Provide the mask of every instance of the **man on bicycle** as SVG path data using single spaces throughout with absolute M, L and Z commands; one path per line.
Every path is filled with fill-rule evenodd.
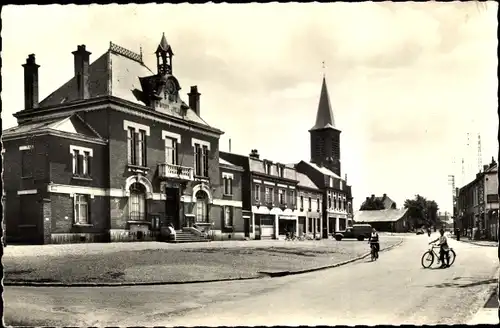
M 435 240 L 431 241 L 429 244 L 435 243 L 435 242 L 439 241 L 440 251 L 440 258 L 441 264 L 440 268 L 445 268 L 450 266 L 449 263 L 450 259 L 449 254 L 449 249 L 446 236 L 444 234 L 445 230 L 441 228 L 439 232 L 440 232 L 440 237 Z M 446 265 L 445 262 L 445 257 L 446 259 Z
M 375 248 L 375 257 L 378 258 L 378 253 L 380 249 L 379 240 L 379 236 L 375 228 L 374 229 L 373 227 L 372 232 L 369 238 L 369 242 L 370 246 Z

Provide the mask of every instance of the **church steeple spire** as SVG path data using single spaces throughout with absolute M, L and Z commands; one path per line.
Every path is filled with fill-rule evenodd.
M 326 78 L 323 76 L 322 84 L 315 125 L 309 130 L 310 134 L 311 156 L 311 162 L 324 166 L 329 169 L 334 173 L 339 176 L 341 175 L 340 146 L 340 137 L 341 131 L 336 128 L 326 83 Z
M 172 62 L 173 52 L 171 47 L 168 43 L 166 39 L 165 35 L 163 32 L 161 40 L 158 46 L 156 51 L 157 61 L 158 74 L 163 75 L 168 74 L 172 74 Z
M 315 130 L 331 128 L 335 129 L 335 122 L 326 83 L 326 79 L 323 74 L 323 78 L 320 96 L 315 125 L 310 130 Z

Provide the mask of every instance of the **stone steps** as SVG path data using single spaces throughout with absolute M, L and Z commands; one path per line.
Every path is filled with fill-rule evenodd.
M 210 240 L 204 237 L 198 236 L 186 231 L 177 231 L 176 234 L 176 240 L 171 242 L 176 243 L 184 243 L 203 242 L 209 242 Z

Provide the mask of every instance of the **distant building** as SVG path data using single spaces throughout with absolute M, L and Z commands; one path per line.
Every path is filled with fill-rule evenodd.
M 372 204 L 378 204 L 382 205 L 383 208 L 380 209 L 396 209 L 397 207 L 396 202 L 395 202 L 389 197 L 384 193 L 382 197 L 377 197 L 373 194 L 372 193 L 371 197 L 366 197 L 365 201 L 361 204 L 360 210 L 364 210 L 364 208 Z
M 453 228 L 453 219 L 451 213 L 447 212 L 438 212 L 437 217 L 437 228 L 442 228 L 446 230 L 454 229 Z
M 367 223 L 379 231 L 390 232 L 407 232 L 411 230 L 411 226 L 408 214 L 408 209 L 386 209 L 382 210 L 378 210 L 358 211 L 354 213 L 354 220 L 355 224 Z
M 465 186 L 459 189 L 458 194 L 457 208 L 458 216 L 455 222 L 457 228 L 461 229 L 461 235 L 477 238 L 485 238 L 493 240 L 498 240 L 498 213 L 499 209 L 498 188 L 498 165 L 493 157 L 491 163 L 483 166 L 483 171 L 476 174 L 476 178 Z

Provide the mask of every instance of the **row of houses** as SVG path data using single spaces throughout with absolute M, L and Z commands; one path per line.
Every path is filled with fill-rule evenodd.
M 491 163 L 483 166 L 483 170 L 476 174 L 475 179 L 456 191 L 457 196 L 456 205 L 456 214 L 454 220 L 455 228 L 460 230 L 461 235 L 474 239 L 486 239 L 498 241 L 498 214 L 499 208 L 498 185 L 498 165 L 493 157 Z
M 163 35 L 156 51 L 157 67 L 155 73 L 145 65 L 142 55 L 112 43 L 107 51 L 92 62 L 85 45 L 79 45 L 74 53 L 74 76 L 44 99 L 39 101 L 38 65 L 34 54 L 29 55 L 24 66 L 25 109 L 13 114 L 19 125 L 2 132 L 4 219 L 7 241 L 13 243 L 47 244 L 51 243 L 156 240 L 165 226 L 172 225 L 177 231 L 197 235 L 206 230 L 215 239 L 241 239 L 278 238 L 288 231 L 307 233 L 324 238 L 330 233 L 344 230 L 352 217 L 352 191 L 345 178 L 341 179 L 340 132 L 335 126 L 325 79 L 323 79 L 315 126 L 310 130 L 311 146 L 311 160 L 290 164 L 261 158 L 255 149 L 248 156 L 219 151 L 219 140 L 223 132 L 202 119 L 198 86 L 191 86 L 187 104 L 180 97 L 181 85 L 174 73 L 173 50 Z

